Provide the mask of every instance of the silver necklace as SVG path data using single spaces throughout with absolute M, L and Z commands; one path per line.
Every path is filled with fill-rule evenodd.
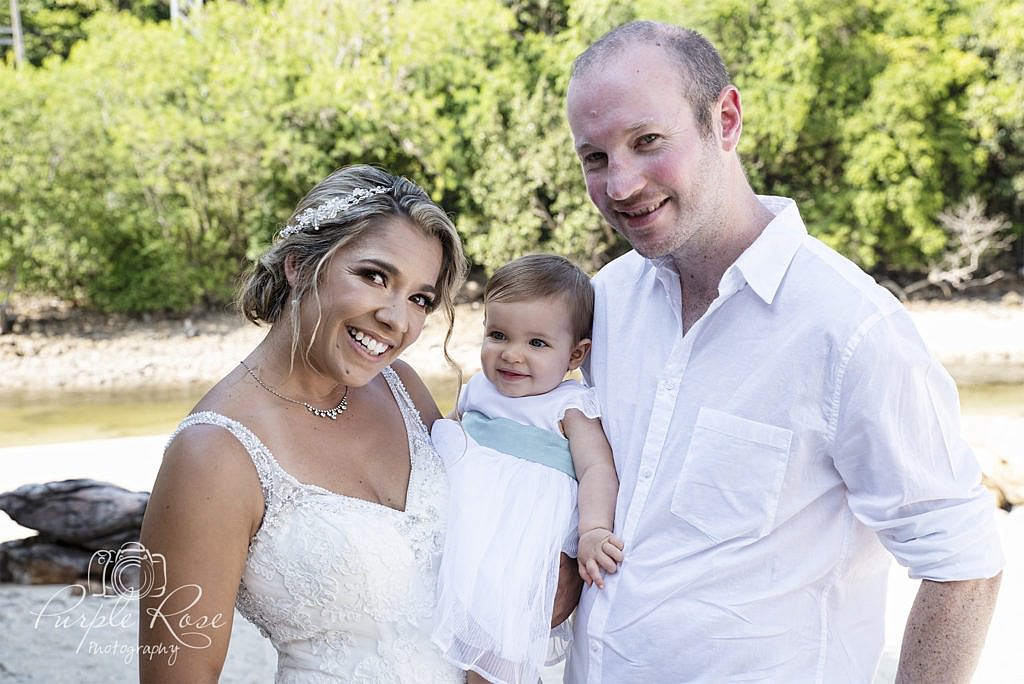
M 330 409 L 323 409 L 315 407 L 307 402 L 297 400 L 284 396 L 261 380 L 257 375 L 244 361 L 240 361 L 240 363 L 260 386 L 275 396 L 291 403 L 303 406 L 311 413 L 316 416 L 322 418 L 328 418 L 331 420 L 336 420 L 338 415 L 344 413 L 348 407 L 348 403 L 347 399 L 350 387 L 346 385 L 345 392 L 338 405 Z

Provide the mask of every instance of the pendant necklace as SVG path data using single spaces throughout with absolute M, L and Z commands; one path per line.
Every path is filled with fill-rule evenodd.
M 323 409 L 313 406 L 307 402 L 294 399 L 284 396 L 261 380 L 258 376 L 243 360 L 239 362 L 260 386 L 275 396 L 288 402 L 305 407 L 309 412 L 318 417 L 332 420 L 336 420 L 338 415 L 344 413 L 348 407 L 348 402 L 349 386 L 346 385 L 344 394 L 336 407 L 329 409 Z

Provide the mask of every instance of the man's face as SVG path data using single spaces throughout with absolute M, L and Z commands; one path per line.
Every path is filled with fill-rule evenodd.
M 707 248 L 716 231 L 723 192 L 723 150 L 716 144 L 717 136 L 702 137 L 689 102 L 683 96 L 680 69 L 660 47 L 632 44 L 593 65 L 571 81 L 568 94 L 568 118 L 590 197 L 607 221 L 642 255 L 651 258 L 685 253 L 696 254 Z

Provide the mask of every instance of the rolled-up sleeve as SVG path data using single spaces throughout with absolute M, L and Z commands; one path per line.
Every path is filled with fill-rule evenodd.
M 928 351 L 907 313 L 900 307 L 867 319 L 841 352 L 831 410 L 832 421 L 830 454 L 848 489 L 849 506 L 858 519 L 877 533 L 881 542 L 913 578 L 946 581 L 990 578 L 1000 571 L 1004 561 L 995 520 L 995 500 L 981 483 L 981 471 L 975 456 L 961 434 L 958 395 L 953 379 Z

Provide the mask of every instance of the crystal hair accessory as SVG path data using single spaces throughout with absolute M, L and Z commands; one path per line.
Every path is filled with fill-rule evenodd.
M 315 231 L 319 230 L 321 222 L 330 220 L 335 218 L 360 202 L 369 197 L 389 192 L 392 188 L 388 186 L 377 186 L 370 188 L 356 188 L 352 193 L 345 197 L 334 197 L 315 207 L 308 208 L 296 216 L 294 223 L 288 225 L 280 231 L 279 238 L 285 238 L 311 228 Z

